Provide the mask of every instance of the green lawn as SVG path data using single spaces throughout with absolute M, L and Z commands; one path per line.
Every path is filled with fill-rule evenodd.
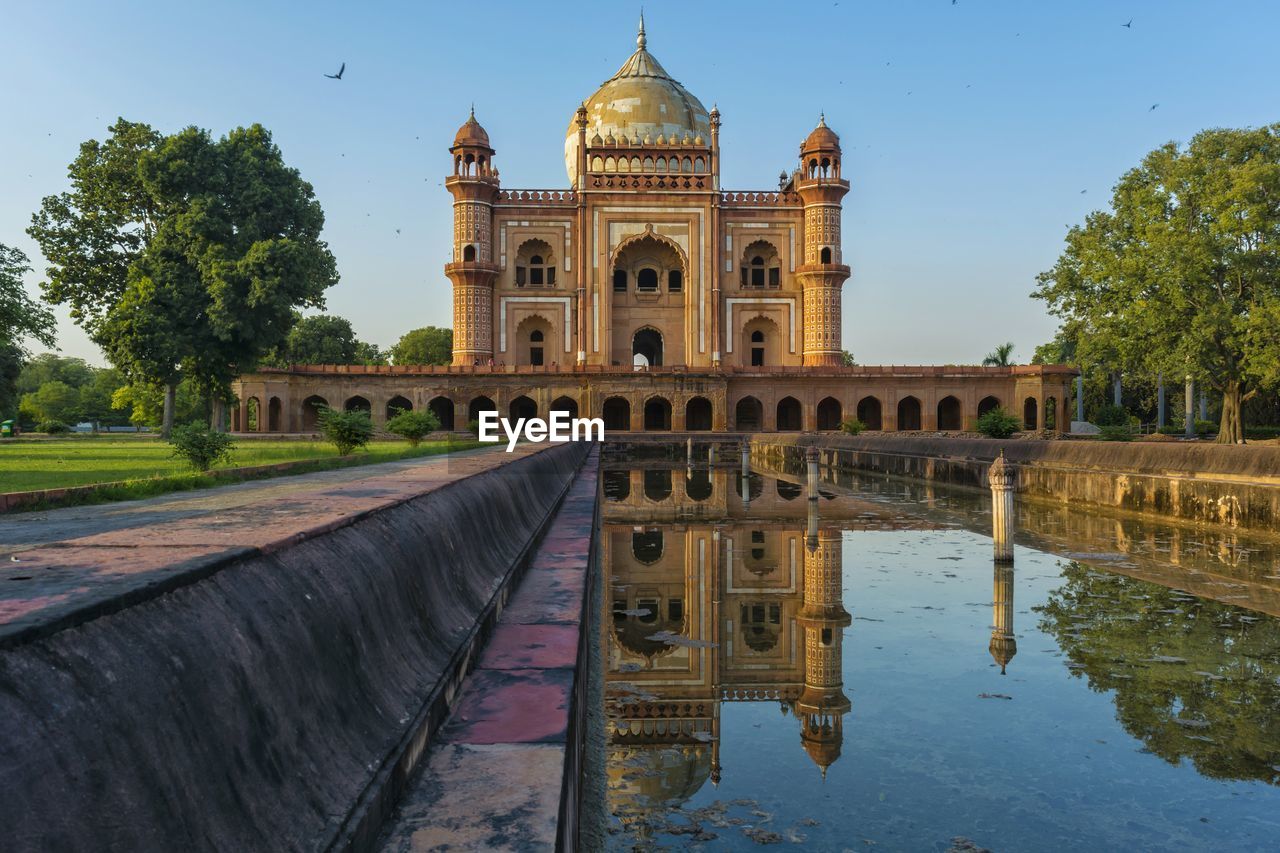
M 188 488 L 215 484 L 212 478 L 200 478 L 182 461 L 173 457 L 170 446 L 155 438 L 145 437 L 104 436 L 38 441 L 0 441 L 0 492 L 39 490 L 106 482 L 142 480 L 152 483 L 158 478 L 174 481 L 171 488 Z M 232 461 L 217 467 L 242 467 L 308 459 L 317 459 L 317 469 L 339 462 L 334 445 L 312 441 L 271 440 L 237 440 Z M 357 451 L 358 463 L 382 462 L 412 456 L 429 455 L 476 446 L 476 442 L 463 440 L 450 444 L 443 442 L 424 442 L 415 450 L 403 441 L 374 441 L 363 451 Z M 168 490 L 148 488 L 149 493 Z

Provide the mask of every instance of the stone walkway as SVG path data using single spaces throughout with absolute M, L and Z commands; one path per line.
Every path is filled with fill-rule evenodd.
M 24 637 L 47 634 L 103 612 L 110 612 L 202 578 L 230 561 L 257 552 L 266 553 L 352 522 L 363 515 L 419 496 L 454 481 L 542 450 L 546 445 L 520 445 L 513 454 L 487 449 L 246 483 L 211 490 L 170 494 L 143 500 L 0 516 L 0 648 L 22 641 Z
M 577 765 L 585 709 L 577 706 L 587 678 L 586 665 L 586 599 L 593 553 L 599 450 L 595 449 L 560 507 L 523 578 L 503 612 L 474 672 L 468 676 L 452 713 L 434 743 L 421 774 L 406 793 L 383 838 L 384 852 L 555 849 L 563 802 L 568 804 L 563 831 L 574 839 L 581 770 Z

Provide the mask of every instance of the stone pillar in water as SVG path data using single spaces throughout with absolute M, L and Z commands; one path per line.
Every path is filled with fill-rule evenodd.
M 1007 665 L 1017 653 L 1016 639 L 1013 632 L 1014 596 L 1014 571 L 1011 563 L 1003 563 L 997 560 L 994 565 L 993 614 L 993 626 L 988 650 L 1000 668 L 1001 674 L 1005 674 Z
M 1194 424 L 1193 420 L 1194 416 L 1193 410 L 1194 402 L 1194 383 L 1192 378 L 1189 374 L 1186 378 L 1185 398 L 1184 421 L 1184 437 L 1189 439 L 1194 437 Z
M 818 492 L 819 476 L 819 462 L 820 454 L 816 446 L 811 446 L 806 449 L 805 455 L 807 466 L 807 477 L 808 499 L 815 502 L 819 496 Z
M 1085 420 L 1084 409 L 1084 399 L 1083 374 L 1076 377 L 1076 420 L 1082 422 Z
M 740 447 L 741 463 L 741 472 L 744 479 L 750 474 L 750 446 L 748 442 L 743 442 Z
M 1002 449 L 999 457 L 990 466 L 988 478 L 992 494 L 992 515 L 994 558 L 997 563 L 1013 563 L 1013 545 L 1012 540 L 1014 519 L 1013 504 L 1014 473 L 1012 467 L 1006 463 Z

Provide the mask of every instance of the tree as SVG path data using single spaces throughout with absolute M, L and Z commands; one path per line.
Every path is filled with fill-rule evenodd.
M 18 391 L 22 393 L 33 392 L 46 383 L 53 381 L 63 382 L 74 388 L 80 388 L 94 380 L 96 369 L 80 358 L 58 356 L 53 353 L 42 353 L 27 360 L 17 380 Z
M 1123 175 L 1114 192 L 1110 211 L 1096 211 L 1067 233 L 1066 249 L 1053 268 L 1041 274 L 1035 296 L 1046 301 L 1051 312 L 1086 330 L 1080 345 L 1115 351 L 1115 366 L 1147 376 L 1192 377 L 1223 395 L 1219 442 L 1244 443 L 1241 403 L 1262 389 L 1280 384 L 1280 261 L 1280 124 L 1256 129 L 1218 129 L 1199 132 L 1185 149 L 1171 142 L 1148 154 L 1138 167 Z
M 30 269 L 26 255 L 19 250 L 0 244 L 0 417 L 13 404 L 16 394 L 16 383 L 22 362 L 27 354 L 23 344 L 24 338 L 30 337 L 47 346 L 54 346 L 54 318 L 50 311 L 30 298 L 26 292 L 22 278 Z
M 336 446 L 340 455 L 347 455 L 358 449 L 364 448 L 373 438 L 373 429 L 369 413 L 364 411 L 341 411 L 324 407 L 319 414 L 319 429 L 325 439 Z
M 294 364 L 386 364 L 386 357 L 376 345 L 358 340 L 350 322 L 344 318 L 332 315 L 317 315 L 303 318 L 299 315 L 289 332 L 284 344 L 268 355 L 265 362 L 274 366 L 285 367 Z
M 357 342 L 351 323 L 344 318 L 328 315 L 317 315 L 309 317 L 299 317 L 290 330 L 283 345 L 270 355 L 269 361 L 277 366 L 285 367 L 294 364 L 339 364 L 344 365 L 357 363 Z
M 453 335 L 451 329 L 429 326 L 407 332 L 390 350 L 391 361 L 397 365 L 447 365 L 451 363 Z
M 410 411 L 399 412 L 386 423 L 386 430 L 391 433 L 405 438 L 413 447 L 417 447 L 423 438 L 440 428 L 440 423 L 434 414 L 429 411 Z
M 80 395 L 78 390 L 60 381 L 52 381 L 44 384 L 36 391 L 23 396 L 21 405 L 24 412 L 37 421 L 58 421 L 73 424 L 81 419 Z
M 112 393 L 111 404 L 113 409 L 127 413 L 128 421 L 136 426 L 155 427 L 161 425 L 164 415 L 165 390 L 163 386 L 140 383 L 130 383 L 119 387 Z M 176 388 L 173 411 L 175 419 L 181 423 L 208 419 L 208 401 L 196 389 L 191 379 L 185 378 Z
M 856 361 L 853 354 L 850 351 L 842 349 L 840 357 L 842 366 L 856 366 Z
M 207 131 L 192 127 L 165 138 L 145 125 L 117 120 L 106 143 L 86 142 L 70 168 L 72 190 L 46 198 L 28 230 L 50 262 L 43 287 L 48 301 L 70 305 L 72 316 L 132 382 L 165 386 L 164 435 L 171 428 L 177 384 L 186 375 L 214 399 L 226 399 L 231 379 L 284 341 L 301 307 L 323 307 L 323 292 L 337 280 L 333 256 L 319 237 L 324 217 L 310 185 L 285 164 L 269 133 L 259 125 L 236 129 L 216 142 Z
M 1012 356 L 1014 345 L 1011 341 L 999 345 L 983 359 L 982 366 L 997 366 L 1004 367 L 1013 365 Z

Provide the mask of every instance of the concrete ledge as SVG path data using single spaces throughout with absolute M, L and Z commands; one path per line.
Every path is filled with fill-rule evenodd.
M 587 453 L 579 444 L 443 459 L 435 456 L 416 466 L 232 510 L 28 549 L 0 569 L 9 610 L 0 637 L 0 757 L 0 826 L 11 849 L 366 849 L 453 699 L 463 676 L 507 597 L 514 574 Z
M 381 842 L 384 851 L 501 850 L 577 849 L 590 644 L 594 638 L 584 618 L 592 586 L 597 514 L 597 454 L 593 454 L 556 515 L 479 660 L 427 760 L 422 776 L 412 784 Z
M 803 463 L 803 449 L 813 444 L 823 452 L 822 464 L 840 469 L 869 471 L 986 489 L 987 468 L 1001 451 L 1016 469 L 1016 491 L 1029 497 L 1060 502 L 1074 502 L 1192 521 L 1269 530 L 1280 517 L 1280 448 L 1271 447 L 1168 443 L 1005 440 L 882 435 L 758 435 L 752 439 L 753 454 L 766 464 Z

